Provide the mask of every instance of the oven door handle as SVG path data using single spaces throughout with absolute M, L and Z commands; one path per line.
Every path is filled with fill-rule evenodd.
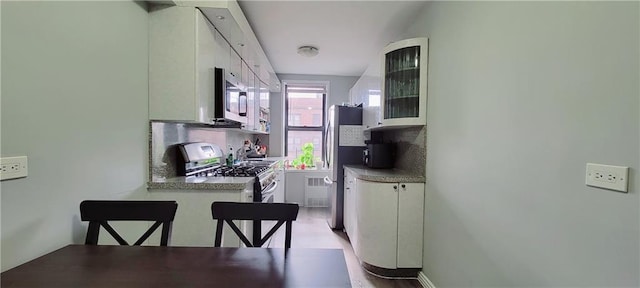
M 273 181 L 272 184 L 271 184 L 266 188 L 265 189 L 262 193 L 263 194 L 269 194 L 274 192 L 278 185 L 278 183 L 277 181 Z

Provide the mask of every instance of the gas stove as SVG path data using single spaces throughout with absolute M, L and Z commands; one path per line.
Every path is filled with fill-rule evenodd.
M 191 177 L 256 177 L 261 182 L 273 175 L 273 168 L 269 165 L 261 165 L 241 164 L 239 165 L 230 166 L 222 165 L 213 165 L 201 166 L 194 169 L 186 169 L 184 176 Z
M 199 142 L 194 143 L 184 143 L 179 145 L 179 152 L 180 165 L 178 165 L 178 175 L 189 177 L 255 177 L 254 189 L 257 197 L 253 201 L 261 200 L 260 192 L 271 191 L 275 180 L 275 175 L 274 168 L 275 162 L 271 161 L 244 161 L 232 166 L 221 165 L 224 161 L 224 155 L 220 147 L 214 144 Z
M 216 168 L 212 169 L 210 176 L 217 177 L 215 176 L 230 177 L 251 177 L 260 176 L 260 174 L 269 170 L 269 166 L 259 166 L 247 164 L 248 165 L 236 166 L 220 166 Z

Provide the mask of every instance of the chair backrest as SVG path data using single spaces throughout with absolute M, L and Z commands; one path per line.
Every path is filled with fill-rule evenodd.
M 245 203 L 233 202 L 213 202 L 211 207 L 213 219 L 217 221 L 215 240 L 214 247 L 220 247 L 222 236 L 223 223 L 226 222 L 238 236 L 243 243 L 248 247 L 260 247 L 286 222 L 285 248 L 288 249 L 291 245 L 291 238 L 292 222 L 297 219 L 299 208 L 299 204 L 287 203 L 271 203 L 249 202 Z M 260 238 L 257 243 L 251 243 L 239 228 L 233 222 L 233 220 L 277 221 L 276 225 L 269 230 L 265 236 Z
M 160 246 L 168 246 L 171 232 L 171 227 L 178 205 L 176 201 L 139 201 L 105 200 L 86 200 L 80 203 L 81 221 L 89 221 L 85 244 L 90 245 L 97 245 L 100 226 L 104 227 L 115 240 L 121 245 L 129 245 L 113 228 L 107 221 L 156 221 L 133 245 L 140 245 L 162 224 L 161 242 Z

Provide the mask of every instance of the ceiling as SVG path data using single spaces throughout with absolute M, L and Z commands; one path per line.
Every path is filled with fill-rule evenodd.
M 276 1 L 239 0 L 238 2 L 276 73 L 283 74 L 360 76 L 374 57 L 390 42 L 399 40 L 403 33 L 421 11 L 426 2 L 422 1 Z M 309 58 L 297 54 L 297 47 L 311 44 L 319 49 L 319 55 Z

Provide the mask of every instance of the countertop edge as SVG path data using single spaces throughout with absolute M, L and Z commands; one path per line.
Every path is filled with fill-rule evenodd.
M 362 180 L 374 182 L 391 183 L 399 182 L 414 183 L 426 183 L 426 177 L 422 175 L 411 174 L 407 171 L 391 169 L 373 169 L 360 165 L 344 165 L 344 169 L 350 171 L 355 174 L 356 178 Z M 376 175 L 367 174 L 372 172 L 376 174 Z
M 164 183 L 156 182 L 147 182 L 147 191 L 173 190 L 228 190 L 235 190 L 242 191 L 246 188 L 248 183 L 191 183 L 169 182 Z

